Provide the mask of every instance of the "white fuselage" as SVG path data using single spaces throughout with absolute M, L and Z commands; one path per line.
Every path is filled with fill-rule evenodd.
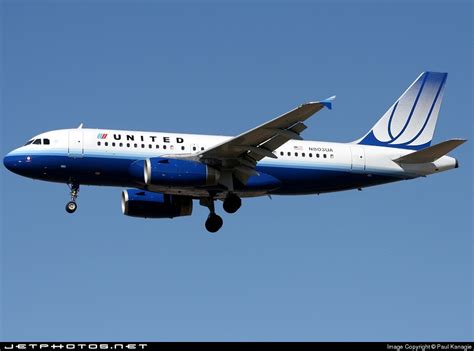
M 97 159 L 106 161 L 121 160 L 142 160 L 155 157 L 178 157 L 197 153 L 224 142 L 232 137 L 222 136 L 116 130 L 104 129 L 84 129 L 83 128 L 50 131 L 36 136 L 32 140 L 49 140 L 49 144 L 29 144 L 12 151 L 8 156 L 23 156 L 32 158 L 43 157 L 58 157 L 57 164 L 48 164 L 44 170 L 45 176 L 55 171 L 50 167 L 66 168 L 71 166 L 63 164 L 61 160 L 82 160 L 82 167 L 90 167 L 85 171 L 92 178 L 90 182 L 83 182 L 98 185 L 121 185 L 114 182 L 110 183 L 99 163 L 83 161 Z M 286 178 L 282 181 L 292 181 L 292 175 L 301 170 L 312 170 L 338 172 L 367 177 L 382 176 L 390 177 L 394 180 L 416 178 L 456 167 L 456 160 L 448 156 L 443 156 L 435 162 L 422 164 L 400 165 L 392 160 L 412 152 L 411 150 L 346 143 L 290 140 L 272 153 L 278 158 L 264 157 L 256 166 L 261 170 L 274 170 L 285 171 Z M 324 189 L 315 191 L 308 184 L 312 179 L 304 179 L 301 192 L 298 191 L 298 184 L 292 184 L 292 190 L 288 193 L 300 193 L 325 192 Z M 336 184 L 331 184 L 329 191 L 345 190 L 349 187 L 342 177 L 339 190 Z M 358 182 L 350 188 L 374 185 L 369 180 L 366 184 Z M 294 176 L 294 182 L 301 182 L 301 177 Z M 131 186 L 126 181 L 122 186 Z M 175 193 L 172 188 L 166 192 Z M 46 176 L 43 180 L 50 180 Z M 59 181 L 53 177 L 52 181 Z M 187 193 L 192 193 L 189 188 Z M 256 190 L 255 195 L 260 194 Z

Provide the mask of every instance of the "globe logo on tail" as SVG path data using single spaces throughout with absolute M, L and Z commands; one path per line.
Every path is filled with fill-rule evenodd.
M 412 149 L 420 149 L 430 145 L 432 140 L 442 99 L 447 73 L 427 72 L 423 72 L 389 109 L 366 135 L 357 142 L 360 144 L 382 146 Z

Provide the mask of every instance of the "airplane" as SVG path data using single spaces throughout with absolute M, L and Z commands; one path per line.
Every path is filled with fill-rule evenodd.
M 448 73 L 423 72 L 364 136 L 353 142 L 342 143 L 302 140 L 301 133 L 307 128 L 304 122 L 311 116 L 324 108 L 332 109 L 333 97 L 317 102 L 306 103 L 280 116 L 235 137 L 223 136 L 83 128 L 82 123 L 78 128 L 48 131 L 32 138 L 24 145 L 8 153 L 3 160 L 5 167 L 16 174 L 35 179 L 68 184 L 71 198 L 66 205 L 66 212 L 76 212 L 78 193 L 81 185 L 111 186 L 129 188 L 122 191 L 121 202 L 123 214 L 143 218 L 170 218 L 192 215 L 193 199 L 210 210 L 204 226 L 211 234 L 216 232 L 223 226 L 223 219 L 215 212 L 215 200 L 222 200 L 224 212 L 235 213 L 241 206 L 243 198 L 262 196 L 319 194 L 367 187 L 422 177 L 459 167 L 457 159 L 446 155 L 467 140 L 451 139 L 431 146 Z

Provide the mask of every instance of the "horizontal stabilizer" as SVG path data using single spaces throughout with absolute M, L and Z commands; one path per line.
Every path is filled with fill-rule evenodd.
M 406 155 L 399 158 L 393 160 L 394 162 L 406 164 L 431 163 L 435 161 L 448 153 L 462 144 L 467 141 L 464 139 L 451 139 L 415 152 Z

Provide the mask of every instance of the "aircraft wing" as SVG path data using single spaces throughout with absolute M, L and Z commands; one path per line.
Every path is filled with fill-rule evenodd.
M 302 105 L 278 117 L 222 143 L 200 153 L 196 156 L 203 162 L 232 172 L 244 184 L 250 175 L 257 174 L 254 170 L 256 163 L 264 157 L 277 158 L 273 151 L 291 139 L 302 139 L 300 133 L 307 128 L 303 122 L 324 107 L 332 109 L 332 101 L 336 97 L 334 96 L 319 102 L 310 102 Z

